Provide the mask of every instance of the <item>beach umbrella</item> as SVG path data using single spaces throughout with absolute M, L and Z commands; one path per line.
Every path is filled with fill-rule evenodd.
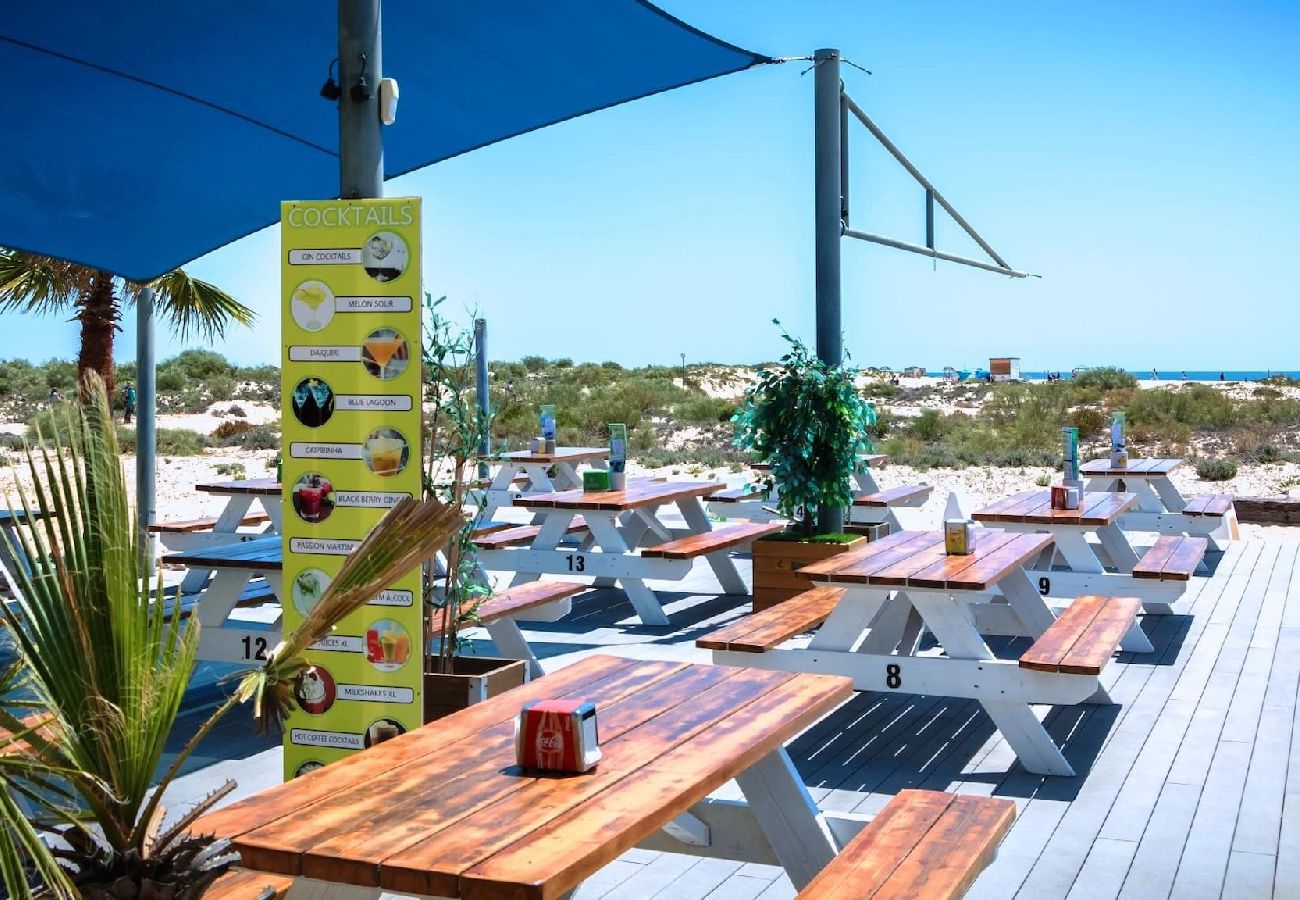
M 56 7 L 12 4 L 0 23 L 0 66 L 12 81 L 0 97 L 6 139 L 0 143 L 0 244 L 82 263 L 142 283 L 276 220 L 282 199 L 320 199 L 348 194 L 340 189 L 340 118 L 332 86 L 338 86 L 345 109 L 352 90 L 373 90 L 379 73 L 400 80 L 400 109 L 396 124 L 383 132 L 383 172 L 396 176 L 519 134 L 634 99 L 774 61 L 699 32 L 644 0 L 390 0 L 383 4 L 382 71 L 377 53 L 367 62 L 339 58 L 341 24 L 378 7 L 376 0 L 343 0 L 339 6 L 306 0 L 275 0 L 242 4 L 205 0 L 163 5 L 135 1 L 67 0 Z M 140 506 L 145 520 L 152 515 L 152 398 L 145 369 L 152 371 L 151 303 L 140 302 Z

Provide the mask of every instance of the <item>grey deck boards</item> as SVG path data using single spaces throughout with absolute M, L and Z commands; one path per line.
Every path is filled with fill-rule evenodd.
M 1229 544 L 1210 577 L 1198 576 L 1171 616 L 1142 619 L 1156 652 L 1122 655 L 1101 676 L 1116 705 L 1040 710 L 1080 777 L 1071 779 L 1035 776 L 1020 767 L 977 703 L 934 696 L 860 694 L 799 737 L 788 748 L 812 795 L 826 809 L 874 813 L 902 788 L 921 787 L 1015 799 L 1020 816 L 994 862 L 969 894 L 978 898 L 1300 898 L 1300 744 L 1296 733 L 1300 668 L 1300 543 L 1253 539 Z M 524 626 L 525 634 L 548 668 L 562 666 L 593 652 L 612 652 L 632 657 L 708 661 L 708 653 L 694 648 L 694 638 L 748 611 L 746 599 L 718 595 L 712 572 L 701 562 L 685 582 L 660 585 L 673 626 L 661 629 L 641 625 L 618 590 L 596 590 L 575 598 L 573 615 L 559 622 Z M 579 898 L 792 898 L 795 892 L 780 869 L 635 849 L 593 876 L 575 895 Z M 176 797 L 198 797 L 207 780 L 218 780 L 234 768 L 227 763 L 182 779 Z M 238 767 L 244 773 L 279 777 L 279 753 L 273 749 Z M 990 647 L 1008 655 L 1019 654 L 1024 642 L 990 639 Z M 486 639 L 474 643 L 484 653 L 493 649 Z M 732 784 L 718 796 L 739 796 Z

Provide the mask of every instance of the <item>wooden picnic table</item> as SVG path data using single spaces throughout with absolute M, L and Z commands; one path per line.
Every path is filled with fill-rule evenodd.
M 1175 458 L 1148 458 L 1133 460 L 1123 469 L 1112 467 L 1108 458 L 1100 458 L 1087 461 L 1080 466 L 1080 473 L 1086 480 L 1086 490 L 1105 491 L 1114 490 L 1118 482 L 1123 481 L 1127 492 L 1135 494 L 1138 508 L 1141 512 L 1154 513 L 1166 512 L 1179 513 L 1183 511 L 1186 501 L 1170 479 L 1170 474 L 1182 465 L 1182 460 Z
M 1096 677 L 1025 670 L 1014 660 L 996 659 L 981 633 L 1041 638 L 1057 620 L 1024 567 L 1053 545 L 1053 535 L 978 528 L 972 554 L 947 556 L 940 531 L 901 531 L 800 569 L 817 585 L 839 590 L 808 594 L 808 601 L 825 605 L 810 620 L 823 623 L 807 647 L 779 649 L 775 643 L 798 631 L 782 630 L 756 647 L 740 638 L 749 625 L 741 619 L 730 636 L 725 628 L 700 644 L 713 649 L 715 663 L 851 676 L 857 689 L 978 699 L 1027 770 L 1040 774 L 1073 775 L 1073 770 L 1032 710 L 1032 704 L 1074 704 L 1092 697 L 1098 688 Z M 788 615 L 798 617 L 802 605 L 797 598 L 753 616 L 757 628 L 780 627 L 784 607 L 792 603 Z M 945 655 L 916 655 L 922 626 L 934 636 Z M 807 622 L 797 622 L 788 629 L 806 628 Z
M 582 479 L 577 466 L 584 462 L 599 468 L 606 468 L 609 450 L 602 447 L 557 447 L 554 453 L 523 451 L 513 451 L 493 456 L 479 457 L 485 462 L 497 464 L 498 468 L 487 487 L 481 494 L 479 505 L 479 518 L 484 521 L 491 520 L 497 509 L 511 505 L 518 496 L 580 488 Z
M 282 536 L 274 535 L 244 542 L 165 554 L 161 562 L 183 565 L 213 574 L 211 580 L 197 594 L 196 617 L 201 626 L 197 659 L 240 663 L 264 660 L 268 651 L 279 642 L 282 631 L 282 615 L 264 627 L 252 627 L 260 623 L 231 621 L 231 614 L 238 606 L 284 598 L 282 587 Z M 187 595 L 182 581 L 182 600 Z
M 692 836 L 679 852 L 762 852 L 782 865 L 797 888 L 803 888 L 834 856 L 836 843 L 782 745 L 850 697 L 853 685 L 845 678 L 758 671 L 675 662 L 639 661 L 597 655 L 442 719 L 204 816 L 190 830 L 231 840 L 244 868 L 294 877 L 304 896 L 376 897 L 380 891 L 453 898 L 562 898 L 614 858 L 665 828 Z M 523 702 L 546 698 L 591 699 L 597 706 L 602 758 L 594 772 L 554 777 L 522 771 L 516 765 L 514 726 Z M 730 821 L 753 830 L 738 834 L 714 834 L 691 810 L 734 777 L 749 804 L 736 806 Z
M 1165 612 L 1186 587 L 1172 582 L 1138 580 L 1131 576 L 1141 557 L 1120 525 L 1121 517 L 1137 505 L 1136 494 L 1111 492 L 1085 492 L 1079 508 L 1074 510 L 1051 509 L 1050 491 L 1030 491 L 1011 495 L 974 512 L 971 516 L 975 521 L 1013 531 L 1050 533 L 1055 537 L 1054 554 L 1045 556 L 1034 568 L 1040 593 L 1067 599 L 1085 595 L 1141 596 L 1147 612 Z M 1139 628 L 1125 638 L 1125 650 L 1150 653 L 1151 645 Z M 1058 555 L 1069 571 L 1052 570 Z M 1096 546 L 1087 539 L 1089 535 L 1097 537 Z M 1107 564 L 1114 568 L 1115 572 L 1107 572 Z
M 227 503 L 210 528 L 198 532 L 168 535 L 163 538 L 169 550 L 180 551 L 198 550 L 223 546 L 244 541 L 255 540 L 265 535 L 281 534 L 282 524 L 281 484 L 274 478 L 261 478 L 195 484 L 195 490 L 204 493 L 227 497 Z M 182 584 L 182 593 L 197 594 L 213 573 L 214 569 L 193 565 Z M 254 502 L 258 503 L 264 512 L 268 523 L 261 532 L 239 531 L 246 518 L 259 518 L 248 516 Z
M 689 573 L 695 556 L 704 555 L 727 594 L 748 594 L 748 589 L 727 552 L 736 542 L 713 547 L 707 545 L 686 547 L 686 558 L 667 558 L 652 547 L 639 555 L 635 550 L 644 543 L 672 547 L 676 538 L 700 538 L 714 530 L 700 499 L 724 487 L 713 481 L 663 482 L 637 479 L 621 491 L 589 491 L 577 490 L 525 495 L 514 500 L 514 505 L 534 512 L 542 520 L 526 547 L 479 548 L 478 561 L 485 569 L 517 572 L 513 585 L 537 578 L 541 574 L 584 575 L 596 578 L 596 586 L 621 585 L 644 624 L 665 625 L 669 622 L 655 593 L 643 583 L 648 578 L 680 580 Z M 559 546 L 579 514 L 590 534 L 579 548 Z M 686 521 L 686 529 L 670 529 L 656 517 L 658 509 L 675 504 Z M 736 529 L 769 529 L 773 526 L 730 526 L 729 535 Z
M 1203 494 L 1188 498 L 1183 496 L 1169 476 L 1184 463 L 1177 458 L 1155 458 L 1132 460 L 1127 468 L 1113 468 L 1108 458 L 1087 461 L 1080 468 L 1081 475 L 1086 477 L 1086 489 L 1101 491 L 1125 491 L 1133 493 L 1137 498 L 1136 509 L 1126 512 L 1120 524 L 1125 530 L 1201 536 L 1207 538 L 1212 548 L 1219 549 L 1218 539 L 1232 540 L 1239 537 L 1236 512 L 1230 495 Z

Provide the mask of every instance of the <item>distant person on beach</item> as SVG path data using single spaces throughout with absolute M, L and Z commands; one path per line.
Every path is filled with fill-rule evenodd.
M 51 406 L 57 405 L 63 401 L 63 397 L 56 387 L 52 387 L 49 396 L 48 401 Z
M 1153 368 L 1151 376 L 1151 381 L 1158 381 L 1159 379 L 1158 371 Z
M 1185 370 L 1181 372 L 1181 380 L 1183 381 L 1187 381 L 1187 374 Z
M 1225 381 L 1225 373 L 1221 371 L 1219 378 L 1221 382 Z
M 124 388 L 123 393 L 124 415 L 124 424 L 130 424 L 134 415 L 136 410 L 137 396 L 136 391 L 132 384 L 127 383 Z

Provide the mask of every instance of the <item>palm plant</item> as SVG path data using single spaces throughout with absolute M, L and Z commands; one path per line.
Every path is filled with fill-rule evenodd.
M 103 380 L 111 397 L 113 393 L 113 346 L 124 303 L 134 303 L 144 287 L 154 288 L 156 309 L 182 339 L 194 334 L 210 341 L 222 337 L 232 323 L 248 326 L 255 317 L 253 311 L 210 283 L 194 278 L 183 270 L 173 270 L 146 284 L 126 281 L 104 271 L 59 259 L 0 247 L 0 311 L 12 310 L 46 315 L 73 311 L 73 318 L 80 322 L 81 338 L 78 360 L 79 375 L 94 370 Z
M 9 896 L 90 897 L 198 897 L 232 862 L 225 844 L 190 832 L 191 823 L 234 785 L 224 787 L 166 827 L 160 799 L 194 748 L 236 703 L 251 702 L 263 727 L 292 709 L 295 683 L 310 666 L 301 654 L 348 614 L 431 555 L 463 522 L 460 512 L 433 501 L 408 500 L 396 505 L 346 562 L 311 616 L 272 651 L 264 667 L 247 674 L 231 697 L 193 735 L 158 779 L 156 775 L 194 663 L 200 626 L 166 615 L 161 579 L 141 559 L 104 386 L 92 374 L 83 385 L 83 405 L 71 404 L 54 440 L 71 452 L 41 444 L 26 455 L 34 486 L 18 492 L 18 509 L 42 519 L 8 548 L 20 564 L 3 570 L 14 599 L 0 606 L 18 661 L 0 676 L 0 877 Z

